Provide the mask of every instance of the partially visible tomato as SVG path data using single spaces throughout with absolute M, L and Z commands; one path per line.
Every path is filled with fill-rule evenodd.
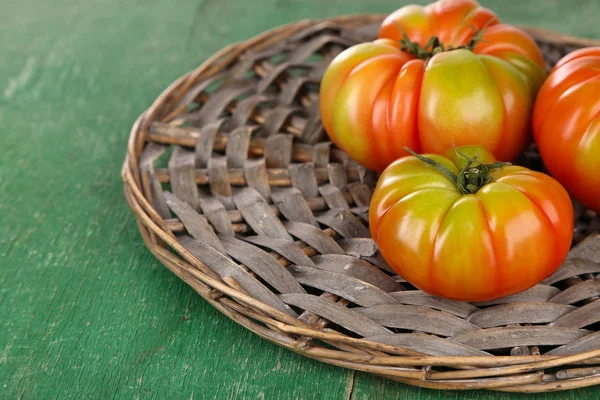
M 512 160 L 522 151 L 530 139 L 530 124 L 535 96 L 546 76 L 541 52 L 531 37 L 513 26 L 501 24 L 496 15 L 473 0 L 441 1 L 423 7 L 414 5 L 403 7 L 389 16 L 382 24 L 378 40 L 353 46 L 336 57 L 325 72 L 321 85 L 320 104 L 323 124 L 332 141 L 359 163 L 373 170 L 381 171 L 394 160 L 407 154 L 402 147 L 408 146 L 416 151 L 442 153 L 454 142 L 458 145 L 476 144 L 483 146 L 501 160 Z
M 385 260 L 399 275 L 418 288 L 428 293 L 459 301 L 487 301 L 523 291 L 533 286 L 557 270 L 565 258 L 571 245 L 573 230 L 573 210 L 571 201 L 565 189 L 550 176 L 518 166 L 508 166 L 495 162 L 494 157 L 481 147 L 471 146 L 449 150 L 445 156 L 429 154 L 420 157 L 406 156 L 392 163 L 382 174 L 373 195 L 369 216 L 371 233 Z M 482 161 L 472 163 L 463 155 Z
M 541 89 L 535 107 L 533 120 L 534 136 L 544 162 L 550 173 L 577 199 L 591 209 L 600 212 L 600 47 L 591 47 L 576 51 L 563 58 L 552 70 L 548 79 Z

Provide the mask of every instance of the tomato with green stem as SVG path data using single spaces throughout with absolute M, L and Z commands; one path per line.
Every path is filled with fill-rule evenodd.
M 408 156 L 398 159 L 382 173 L 371 200 L 369 219 L 372 236 L 390 267 L 414 286 L 428 293 L 459 301 L 487 301 L 523 291 L 533 286 L 556 271 L 564 260 L 570 248 L 573 232 L 573 207 L 567 191 L 553 178 L 542 173 L 496 161 L 492 154 L 477 145 L 458 148 L 452 148 L 444 155 L 429 154 Z
M 320 107 L 323 124 L 332 141 L 359 163 L 373 170 L 381 171 L 394 160 L 406 154 L 404 145 L 419 152 L 443 153 L 454 142 L 458 145 L 480 144 L 502 161 L 513 160 L 530 141 L 531 112 L 536 94 L 546 76 L 542 54 L 533 39 L 525 32 L 509 25 L 501 24 L 496 15 L 473 0 L 442 1 L 424 7 L 414 5 L 403 7 L 386 18 L 375 41 L 356 45 L 339 54 L 328 67 L 322 80 L 320 92 Z
M 571 53 L 565 57 L 553 68 L 548 79 L 541 88 L 535 107 L 533 119 L 534 136 L 544 163 L 551 174 L 579 201 L 596 212 L 600 212 L 600 47 L 589 47 Z

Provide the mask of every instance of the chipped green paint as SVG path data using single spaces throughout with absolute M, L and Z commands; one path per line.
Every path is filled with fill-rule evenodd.
M 130 399 L 204 398 L 293 399 L 509 399 L 508 395 L 489 392 L 455 393 L 419 389 L 312 361 L 260 339 L 217 312 L 158 263 L 145 248 L 123 198 L 119 174 L 131 123 L 171 81 L 194 67 L 222 47 L 280 24 L 300 19 L 363 12 L 388 12 L 406 2 L 387 0 L 262 0 L 250 1 L 182 0 L 174 3 L 154 0 L 52 0 L 5 1 L 0 17 L 0 150 L 0 399 L 62 399 L 107 398 Z M 529 1 L 483 0 L 506 20 L 545 27 L 580 36 L 600 37 L 600 4 L 594 0 L 533 0 Z M 534 396 L 541 399 L 597 398 L 595 387 L 572 392 Z

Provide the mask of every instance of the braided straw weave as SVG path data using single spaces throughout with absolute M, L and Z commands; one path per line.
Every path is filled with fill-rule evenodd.
M 382 15 L 362 15 L 319 21 L 303 21 L 269 31 L 248 41 L 225 48 L 195 70 L 175 81 L 133 125 L 123 172 L 126 198 L 135 214 L 142 237 L 153 254 L 218 310 L 262 337 L 298 353 L 331 364 L 372 373 L 412 385 L 442 389 L 489 389 L 520 392 L 565 390 L 600 383 L 600 236 L 591 234 L 600 227 L 600 217 L 577 205 L 575 247 L 560 270 L 537 286 L 520 294 L 480 304 L 454 302 L 424 294 L 393 273 L 379 254 L 367 227 L 368 204 L 377 175 L 355 164 L 347 155 L 330 144 L 321 124 L 318 103 L 319 82 L 329 61 L 347 47 L 375 37 Z M 571 50 L 597 43 L 529 29 L 542 48 L 550 66 Z M 533 145 L 518 162 L 536 169 L 544 168 Z

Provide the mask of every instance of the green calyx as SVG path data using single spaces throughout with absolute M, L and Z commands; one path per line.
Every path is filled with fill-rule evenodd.
M 471 26 L 474 32 L 471 38 L 463 45 L 455 47 L 446 47 L 436 35 L 430 38 L 424 47 L 422 47 L 416 42 L 411 41 L 410 39 L 399 23 L 395 22 L 403 37 L 400 41 L 401 50 L 414 55 L 416 58 L 426 60 L 437 54 L 442 52 L 460 49 L 465 49 L 470 51 L 474 50 L 478 43 L 482 41 L 484 33 L 489 24 L 496 19 L 491 19 L 480 29 Z
M 511 164 L 502 162 L 497 162 L 490 164 L 482 164 L 477 161 L 479 154 L 473 157 L 469 157 L 454 146 L 456 152 L 467 160 L 463 168 L 456 174 L 439 162 L 427 157 L 417 154 L 408 147 L 404 147 L 406 151 L 421 161 L 431 166 L 455 184 L 461 194 L 465 195 L 477 193 L 484 186 L 493 181 L 490 170 L 502 168 Z

